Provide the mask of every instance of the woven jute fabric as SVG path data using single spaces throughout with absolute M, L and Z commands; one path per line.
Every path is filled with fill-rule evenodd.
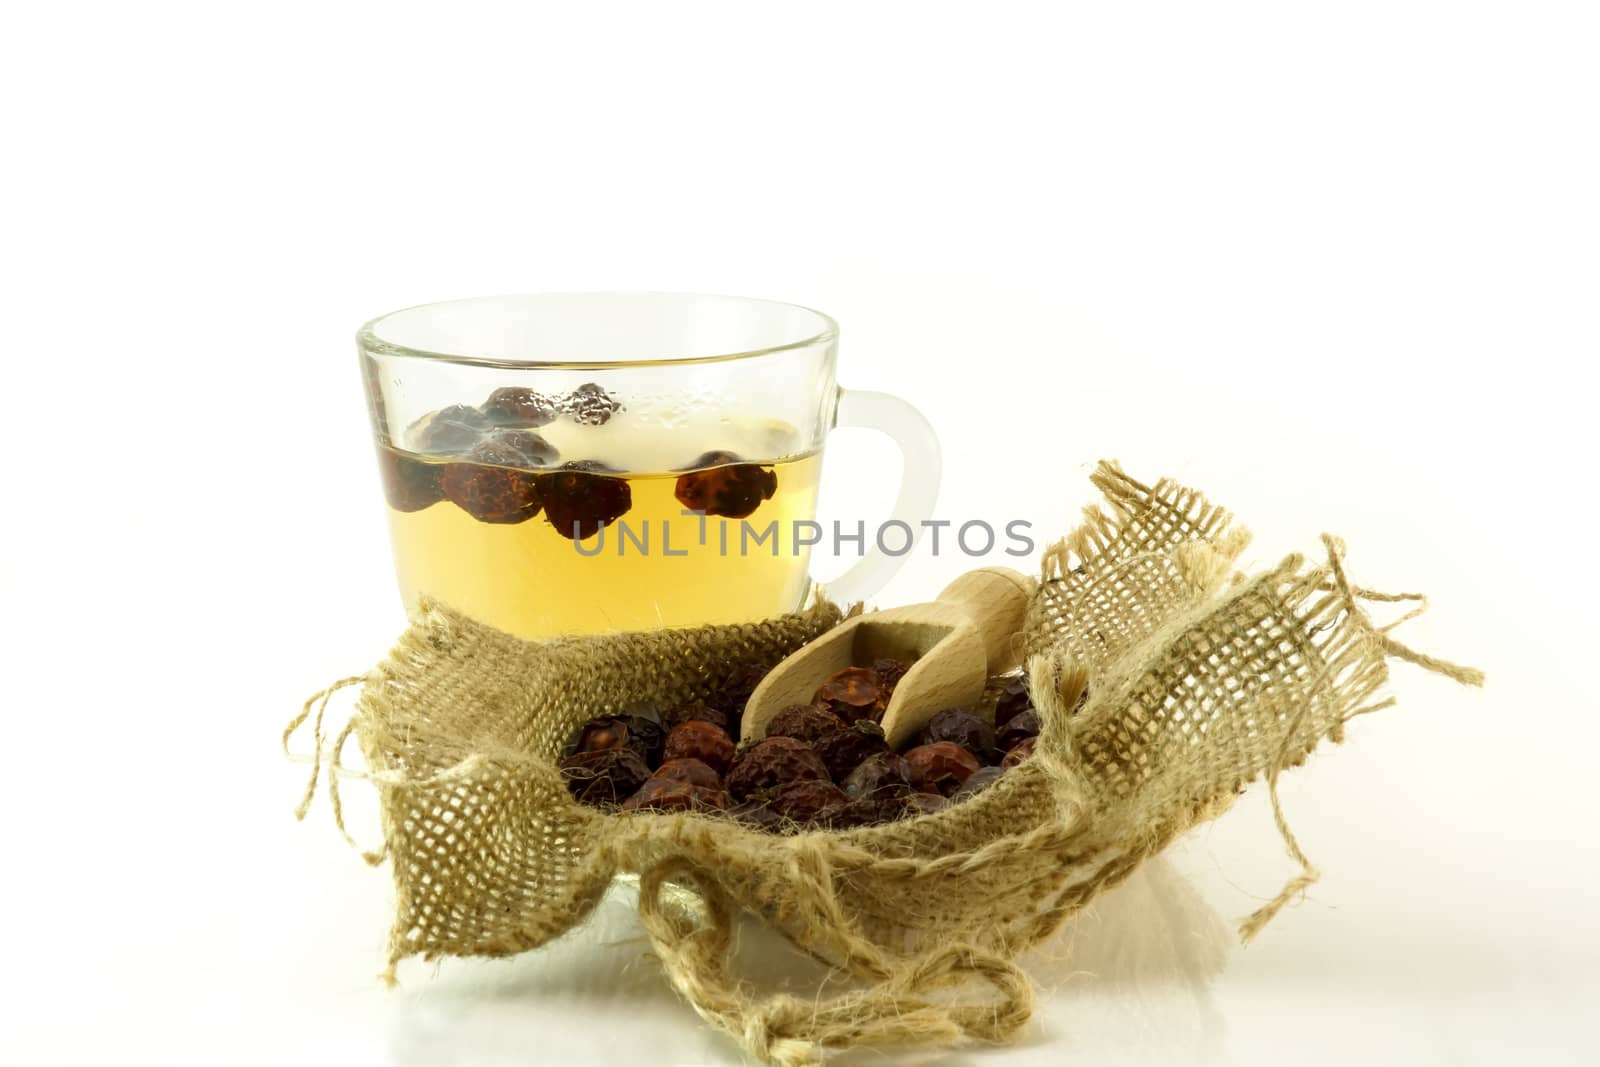
M 1251 781 L 1266 780 L 1287 847 L 1303 871 L 1242 926 L 1247 939 L 1317 877 L 1277 807 L 1276 778 L 1324 741 L 1339 741 L 1350 718 L 1384 707 L 1388 658 L 1399 657 L 1470 684 L 1481 676 L 1400 646 L 1366 614 L 1365 602 L 1417 600 L 1353 587 L 1337 540 L 1324 537 L 1325 560 L 1314 565 L 1297 556 L 1249 578 L 1233 568 L 1248 536 L 1198 493 L 1165 481 L 1148 487 L 1108 462 L 1092 476 L 1104 502 L 1046 555 L 1022 638 L 1031 692 L 1043 724 L 1037 755 L 972 799 L 932 815 L 857 830 L 776 836 L 717 817 L 672 813 L 607 814 L 572 801 L 556 764 L 563 741 L 578 723 L 641 701 L 668 703 L 706 698 L 734 666 L 770 665 L 841 620 L 839 609 L 825 602 L 804 613 L 752 624 L 524 643 L 436 604 L 425 605 L 389 656 L 364 677 L 353 717 L 331 744 L 322 744 L 321 717 L 332 689 L 312 698 L 290 731 L 315 714 L 317 747 L 309 804 L 324 762 L 337 817 L 340 748 L 356 735 L 381 801 L 384 847 L 367 859 L 392 863 L 397 895 L 387 974 L 406 957 L 503 956 L 536 948 L 582 922 L 617 875 L 639 875 L 641 919 L 667 977 L 700 1015 L 766 1063 L 813 1064 L 829 1049 L 1009 1040 L 1029 1019 L 1034 991 L 1014 959 L 1186 830 L 1224 810 Z M 734 921 L 752 912 L 853 980 L 845 992 L 813 998 L 755 992 L 729 969 Z

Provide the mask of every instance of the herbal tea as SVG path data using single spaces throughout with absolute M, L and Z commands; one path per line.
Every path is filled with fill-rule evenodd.
M 500 389 L 477 408 L 459 405 L 433 412 L 406 431 L 404 447 L 378 442 L 397 572 L 408 611 L 426 594 L 500 629 L 525 637 L 744 621 L 781 613 L 800 601 L 806 590 L 809 549 L 797 536 L 797 524 L 814 514 L 822 454 L 786 455 L 783 445 L 795 439 L 788 427 L 715 419 L 697 427 L 692 419 L 632 426 L 615 401 L 597 388 L 583 387 L 556 401 L 524 389 Z

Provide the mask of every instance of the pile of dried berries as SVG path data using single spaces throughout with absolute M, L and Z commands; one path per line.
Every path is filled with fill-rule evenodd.
M 542 514 L 561 536 L 585 540 L 626 513 L 632 506 L 632 490 L 621 472 L 590 458 L 562 463 L 559 450 L 534 431 L 565 415 L 581 426 L 602 426 L 623 408 L 620 400 L 595 383 L 585 383 L 563 397 L 550 397 L 520 385 L 495 389 L 478 407 L 454 404 L 420 418 L 408 431 L 409 452 L 379 445 L 380 470 L 388 502 L 397 511 L 414 513 L 446 499 L 482 523 L 517 524 Z M 746 518 L 776 493 L 777 475 L 772 466 L 746 462 L 733 453 L 719 450 L 703 454 L 676 479 L 675 494 L 684 507 L 712 517 Z
M 865 826 L 936 811 L 977 794 L 1032 754 L 1039 724 L 1021 677 L 1007 680 L 999 695 L 993 724 L 969 707 L 939 711 L 900 753 L 890 749 L 879 721 L 907 664 L 881 659 L 869 667 L 851 667 L 825 679 L 810 703 L 789 706 L 770 719 L 765 738 L 735 747 L 743 707 L 764 672 L 745 668 L 726 680 L 707 702 L 664 708 L 642 705 L 583 724 L 567 742 L 562 764 L 571 792 L 580 802 L 607 809 L 719 812 L 769 831 Z

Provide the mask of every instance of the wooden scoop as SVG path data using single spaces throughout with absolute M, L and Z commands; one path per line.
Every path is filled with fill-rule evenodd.
M 881 722 L 889 745 L 897 748 L 922 728 L 933 714 L 947 708 L 972 705 L 981 697 L 988 677 L 1014 667 L 1021 657 L 1015 641 L 1036 582 L 1007 568 L 993 567 L 965 573 L 942 591 L 935 602 L 883 610 L 849 619 L 786 658 L 769 672 L 747 701 L 740 738 L 762 738 L 772 717 L 787 706 L 810 703 L 816 691 L 830 675 L 852 666 L 870 666 L 876 659 L 888 658 L 913 663 L 897 685 Z

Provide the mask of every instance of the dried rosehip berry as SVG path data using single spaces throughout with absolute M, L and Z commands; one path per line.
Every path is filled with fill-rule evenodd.
M 663 754 L 665 760 L 684 759 L 698 759 L 721 773 L 726 773 L 733 760 L 735 753 L 734 743 L 722 729 L 708 722 L 692 721 L 676 726 L 667 734 Z
M 1018 713 L 1032 710 L 1033 706 L 1025 678 L 1019 674 L 1007 680 L 1000 693 L 996 703 L 994 720 L 997 727 L 1001 727 Z
M 771 809 L 766 796 L 757 796 L 739 803 L 729 809 L 729 814 L 740 821 L 768 832 L 779 832 L 785 827 L 785 819 Z
M 734 669 L 720 683 L 716 691 L 708 700 L 710 704 L 735 718 L 740 717 L 751 695 L 769 671 L 771 667 L 761 666 L 743 666 Z
M 831 712 L 817 705 L 795 704 L 782 709 L 769 721 L 766 732 L 767 737 L 779 736 L 790 737 L 814 745 L 828 735 L 840 732 L 845 728 L 845 724 Z
M 580 802 L 595 806 L 617 805 L 636 792 L 650 777 L 650 771 L 643 758 L 630 748 L 620 747 L 574 753 L 564 758 L 560 765 L 570 793 Z
M 902 817 L 907 813 L 906 803 L 909 796 L 920 795 L 911 793 L 899 794 L 892 791 L 883 791 L 851 799 L 830 813 L 828 824 L 834 829 L 843 829 L 887 823 Z
M 378 455 L 381 479 L 388 504 L 397 511 L 410 513 L 424 509 L 443 499 L 442 476 L 445 465 L 424 461 L 413 456 L 380 446 Z
M 621 717 L 627 725 L 629 732 L 627 744 L 636 751 L 653 767 L 661 761 L 666 733 L 662 726 L 659 715 L 652 705 L 633 705 L 622 713 Z
M 971 773 L 951 797 L 951 801 L 963 801 L 983 791 L 991 786 L 1003 776 L 1005 772 L 1001 767 L 982 767 Z
M 728 790 L 735 798 L 743 800 L 758 792 L 770 791 L 795 781 L 808 780 L 828 780 L 826 768 L 814 751 L 802 742 L 788 737 L 768 737 L 747 748 L 737 756 L 727 777 Z
M 862 719 L 817 741 L 814 747 L 835 782 L 842 782 L 864 761 L 873 756 L 891 751 L 881 726 L 869 719 Z
M 701 760 L 690 758 L 668 758 L 651 774 L 651 779 L 666 778 L 705 788 L 722 789 L 722 779 L 719 773 Z
M 488 523 L 511 524 L 524 522 L 540 511 L 540 496 L 536 486 L 536 476 L 524 469 L 517 469 L 523 462 L 522 453 L 510 445 L 491 440 L 480 443 L 467 454 L 470 461 L 446 464 L 441 481 L 444 495 L 477 520 Z
M 490 427 L 489 421 L 478 409 L 464 405 L 451 405 L 424 417 L 408 429 L 408 442 L 415 451 L 437 456 L 454 456 L 464 454 L 478 443 Z
M 950 800 L 941 794 L 935 793 L 914 792 L 904 797 L 903 802 L 905 813 L 910 816 L 938 813 L 950 805 Z
M 728 728 L 729 723 L 728 716 L 723 712 L 700 702 L 686 702 L 669 708 L 660 715 L 663 727 L 669 731 L 683 723 L 695 721 L 709 723 L 720 728 L 731 737 L 732 733 Z
M 623 811 L 649 810 L 666 811 L 721 811 L 727 808 L 729 798 L 723 789 L 702 787 L 678 779 L 652 777 L 620 805 Z
M 1040 723 L 1036 713 L 1032 709 L 1015 714 L 997 732 L 996 737 L 997 743 L 1001 749 L 1008 752 L 1024 739 L 1037 736 L 1040 731 Z
M 585 425 L 601 425 L 609 421 L 623 406 L 614 396 L 595 383 L 584 383 L 571 392 L 564 400 L 562 406 L 576 422 Z
M 1030 758 L 1034 753 L 1037 743 L 1037 736 L 1023 738 L 1011 747 L 1005 754 L 1000 764 L 1001 769 L 1009 770 Z
M 911 666 L 907 663 L 894 659 L 882 658 L 874 661 L 872 668 L 879 676 L 880 684 L 884 690 L 886 701 Z
M 739 457 L 730 452 L 707 452 L 696 460 L 692 469 L 678 477 L 675 488 L 675 497 L 687 509 L 702 512 L 706 515 L 737 519 L 747 517 L 755 512 L 761 503 L 774 495 L 777 485 L 776 472 L 769 466 L 739 462 Z
M 891 752 L 882 752 L 869 757 L 858 765 L 842 782 L 843 791 L 852 800 L 886 791 L 901 796 L 918 788 L 915 772 L 907 759 Z
M 557 405 L 553 400 L 527 387 L 511 386 L 494 389 L 481 406 L 481 411 L 490 423 L 497 426 L 523 428 L 537 428 L 552 422 L 557 414 Z
M 772 793 L 767 802 L 770 809 L 779 816 L 798 824 L 804 825 L 826 820 L 830 814 L 843 806 L 847 799 L 842 791 L 831 782 L 824 780 L 803 780 L 789 783 Z
M 593 459 L 581 459 L 566 462 L 561 465 L 561 469 L 592 473 L 601 473 L 620 474 L 621 470 L 602 461 Z
M 951 708 L 936 713 L 918 735 L 916 744 L 929 744 L 941 741 L 950 741 L 962 746 L 979 758 L 981 762 L 990 763 L 996 759 L 994 729 L 969 708 Z
M 913 780 L 918 788 L 925 791 L 936 791 L 948 796 L 955 792 L 980 765 L 976 757 L 954 742 L 937 742 L 916 747 L 905 753 L 905 758 L 912 768 Z
M 568 737 L 563 750 L 564 755 L 607 750 L 627 747 L 631 734 L 627 718 L 619 716 L 605 716 L 591 719 L 580 726 Z
M 830 710 L 847 724 L 863 718 L 880 720 L 887 702 L 878 675 L 870 668 L 851 667 L 838 672 L 828 678 L 814 695 L 813 702 Z
M 535 480 L 539 497 L 545 509 L 547 521 L 562 536 L 578 540 L 585 540 L 595 535 L 602 527 L 615 521 L 630 509 L 632 503 L 630 485 L 625 479 L 574 470 L 561 470 L 537 476 Z
M 496 432 L 469 454 L 469 458 L 481 459 L 479 452 L 493 445 L 497 455 L 509 458 L 514 456 L 517 462 L 504 465 L 528 469 L 552 466 L 559 457 L 559 451 L 541 436 L 529 430 L 502 429 Z

